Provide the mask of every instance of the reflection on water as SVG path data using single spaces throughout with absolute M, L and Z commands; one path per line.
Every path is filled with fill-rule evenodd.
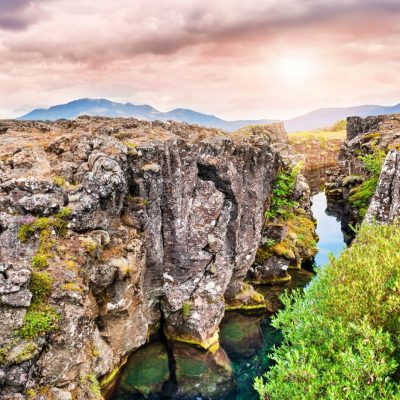
M 168 351 L 166 344 L 156 340 L 133 354 L 121 374 L 112 400 L 144 399 L 138 390 L 150 399 L 179 399 L 258 400 L 258 396 L 253 388 L 254 378 L 267 371 L 270 361 L 265 355 L 271 352 L 272 347 L 278 344 L 281 339 L 280 332 L 273 328 L 270 322 L 271 314 L 265 313 L 242 314 L 238 312 L 228 312 L 220 324 L 220 341 L 222 349 L 212 354 L 184 344 L 168 344 L 174 354 L 171 375 Z M 341 203 L 328 204 L 324 192 L 312 196 L 312 210 L 317 222 L 317 232 L 319 236 L 318 253 L 315 259 L 316 266 L 327 264 L 329 252 L 337 256 L 345 246 L 345 242 L 351 241 L 346 223 L 340 224 L 346 212 Z M 291 281 L 282 285 L 256 287 L 260 291 L 270 303 L 274 312 L 282 306 L 279 297 L 284 290 L 305 287 L 314 275 L 306 270 L 290 270 Z M 220 394 L 204 397 L 200 396 L 201 388 L 209 393 L 212 388 L 218 388 Z M 233 379 L 225 375 L 231 367 L 233 371 Z
M 332 204 L 329 208 L 324 191 L 312 196 L 312 210 L 314 217 L 317 221 L 317 233 L 319 237 L 319 241 L 317 245 L 318 249 L 318 253 L 315 257 L 315 262 L 316 266 L 321 266 L 328 263 L 330 253 L 336 256 L 345 248 L 346 244 L 344 233 L 342 229 L 341 220 L 343 213 L 343 207 L 338 203 L 335 208 Z

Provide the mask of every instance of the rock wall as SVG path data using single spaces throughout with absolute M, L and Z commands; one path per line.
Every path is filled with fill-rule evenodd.
M 379 223 L 390 223 L 400 218 L 400 152 L 394 149 L 387 154 L 381 173 L 378 186 L 372 199 L 366 215 L 364 221 L 368 223 L 375 221 Z
M 368 118 L 352 117 L 347 118 L 347 139 L 340 149 L 338 167 L 328 171 L 328 182 L 326 186 L 326 192 L 327 196 L 333 199 L 342 199 L 349 203 L 347 221 L 354 225 L 361 222 L 363 218 L 363 213 L 356 207 L 351 204 L 351 196 L 355 194 L 362 183 L 372 176 L 366 168 L 360 157 L 373 153 L 377 150 L 387 153 L 392 149 L 397 149 L 400 145 L 400 115 L 398 114 L 367 117 Z
M 249 284 L 243 285 L 243 281 L 254 261 L 261 241 L 265 212 L 268 208 L 275 175 L 289 153 L 286 134 L 280 125 L 250 128 L 228 135 L 220 131 L 172 122 L 147 122 L 130 119 L 82 117 L 72 121 L 61 120 L 53 123 L 8 121 L 2 124 L 0 154 L 0 328 L 0 398 L 24 398 L 22 392 L 30 398 L 82 399 L 99 397 L 98 379 L 105 385 L 111 381 L 130 353 L 145 344 L 151 334 L 162 327 L 167 338 L 173 341 L 190 343 L 215 352 L 218 348 L 218 328 L 227 303 L 261 302 Z
M 336 168 L 338 164 L 338 158 L 340 147 L 343 143 L 343 141 L 339 139 L 309 138 L 293 139 L 289 137 L 291 146 L 296 153 L 300 155 L 300 160 L 305 164 L 302 172 L 310 186 L 312 193 L 318 193 L 324 185 L 326 180 L 326 170 L 329 169 Z

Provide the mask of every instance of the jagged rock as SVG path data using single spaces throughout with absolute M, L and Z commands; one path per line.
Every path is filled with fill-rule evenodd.
M 356 225 L 362 221 L 362 216 L 357 208 L 349 203 L 349 198 L 354 192 L 354 188 L 359 185 L 370 176 L 359 156 L 370 154 L 373 150 L 377 148 L 385 151 L 399 148 L 400 144 L 400 115 L 398 114 L 380 116 L 363 118 L 357 117 L 349 117 L 347 120 L 347 137 L 339 152 L 338 167 L 334 170 L 330 170 L 328 178 L 328 182 L 326 186 L 326 192 L 327 196 L 337 200 L 342 199 L 348 204 L 347 211 L 345 218 L 348 223 L 352 225 Z M 380 213 L 372 210 L 370 215 Z M 386 211 L 382 211 L 382 215 L 388 211 L 386 208 Z M 382 186 L 386 185 L 383 181 Z
M 72 395 L 70 392 L 56 388 L 52 388 L 50 389 L 51 395 L 52 395 L 54 400 L 72 400 Z
M 225 311 L 225 303 L 241 296 L 244 279 L 253 263 L 261 238 L 265 215 L 270 202 L 271 186 L 278 170 L 284 163 L 282 156 L 291 157 L 283 125 L 257 127 L 229 134 L 216 130 L 172 122 L 157 122 L 91 117 L 81 117 L 73 121 L 39 122 L 10 122 L 12 128 L 1 137 L 0 159 L 5 161 L 11 153 L 18 167 L 14 169 L 2 161 L 0 168 L 0 264 L 12 265 L 0 277 L 1 296 L 17 293 L 19 300 L 2 307 L 0 314 L 0 346 L 10 343 L 16 330 L 23 323 L 28 305 L 28 293 L 33 257 L 46 259 L 40 265 L 52 290 L 43 301 L 43 310 L 52 309 L 59 317 L 58 328 L 39 335 L 41 352 L 28 362 L 9 366 L 5 386 L 0 389 L 0 397 L 10 389 L 23 392 L 28 375 L 32 385 L 66 388 L 83 399 L 87 390 L 84 380 L 90 373 L 106 382 L 112 379 L 125 357 L 145 344 L 150 334 L 160 329 L 161 321 L 167 337 L 173 342 L 189 342 L 202 364 L 222 373 L 221 378 L 205 374 L 211 380 L 203 392 L 210 395 L 225 387 L 232 375 L 224 351 L 218 351 L 218 328 Z M 32 236 L 22 241 L 17 238 L 20 226 L 30 224 L 39 215 L 52 215 L 65 205 L 72 210 L 64 222 L 68 229 L 52 232 L 50 238 L 38 228 Z M 307 209 L 309 191 L 299 176 L 295 194 Z M 28 152 L 21 149 L 28 131 L 32 145 Z M 272 276 L 288 274 L 281 264 L 276 270 L 271 266 Z M 196 390 L 191 377 L 185 387 L 190 394 Z M 216 353 L 208 353 L 200 349 L 213 348 Z M 12 386 L 9 376 L 19 384 Z
M 391 150 L 386 157 L 381 173 L 378 186 L 369 207 L 365 217 L 365 222 L 377 221 L 379 223 L 389 223 L 400 217 L 400 152 L 396 150 Z
M 252 283 L 261 285 L 264 284 L 269 284 L 284 283 L 290 281 L 291 278 L 287 271 L 289 267 L 290 261 L 287 259 L 273 255 L 260 265 L 254 265 L 249 271 L 249 275 Z

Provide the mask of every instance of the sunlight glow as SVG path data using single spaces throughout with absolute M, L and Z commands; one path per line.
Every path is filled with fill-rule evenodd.
M 281 77 L 282 81 L 292 84 L 300 84 L 309 81 L 312 76 L 314 71 L 314 67 L 311 61 L 302 58 L 294 57 L 281 57 L 278 62 L 278 72 Z

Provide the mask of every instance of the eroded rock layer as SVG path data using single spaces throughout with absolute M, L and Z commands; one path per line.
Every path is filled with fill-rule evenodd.
M 243 285 L 243 280 L 254 262 L 261 239 L 265 212 L 269 206 L 272 183 L 282 163 L 281 153 L 287 153 L 287 136 L 280 125 L 253 128 L 228 135 L 220 131 L 172 122 L 147 122 L 130 119 L 114 119 L 81 117 L 74 121 L 59 121 L 52 123 L 7 121 L 3 123 L 0 151 L 0 335 L 1 341 L 0 396 L 14 398 L 21 392 L 34 398 L 44 391 L 61 399 L 77 398 L 82 399 L 99 397 L 98 380 L 110 383 L 129 354 L 143 345 L 151 334 L 162 327 L 168 340 L 193 344 L 218 354 L 218 326 L 224 314 L 225 302 L 238 302 L 246 294 L 260 302 L 250 284 Z

